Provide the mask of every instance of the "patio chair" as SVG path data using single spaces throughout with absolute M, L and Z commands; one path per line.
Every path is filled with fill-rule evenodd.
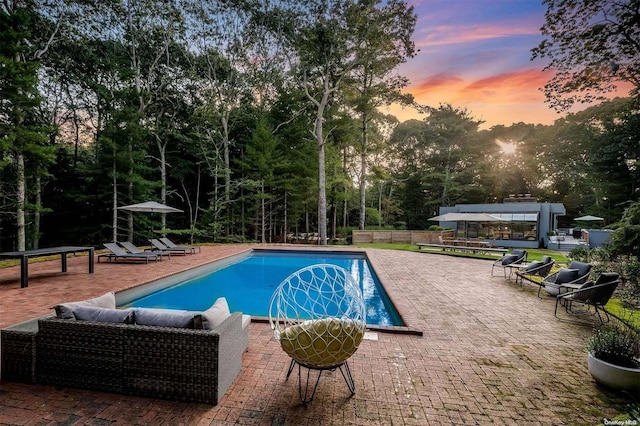
M 149 254 L 149 252 L 147 251 L 142 250 L 129 241 L 124 241 L 126 242 L 121 242 L 117 243 L 119 244 L 123 247 L 129 252 L 133 254 Z M 170 260 L 171 253 L 169 252 L 157 252 L 153 254 L 159 254 L 160 256 L 164 256 L 166 255 Z
M 198 252 L 201 252 L 201 247 L 191 246 L 179 246 L 173 243 L 170 239 L 166 238 L 160 238 L 159 240 L 166 246 L 169 248 L 174 249 L 179 249 L 183 248 L 191 251 L 192 254 L 195 254 L 197 248 Z
M 161 260 L 161 255 L 158 253 L 140 253 L 136 254 L 127 252 L 115 243 L 103 243 L 104 247 L 108 249 L 111 252 L 98 255 L 98 264 L 101 258 L 106 258 L 110 262 L 112 261 L 117 262 L 119 259 L 144 260 L 146 264 L 151 259 L 156 261 Z
M 576 290 L 568 293 L 561 294 L 556 297 L 556 303 L 554 315 L 560 320 L 577 323 L 590 325 L 593 323 L 587 318 L 596 318 L 601 325 L 609 321 L 609 316 L 604 307 L 610 299 L 620 282 L 618 273 L 600 273 L 595 282 L 589 281 Z M 571 318 L 558 317 L 558 305 L 564 306 L 566 312 Z
M 544 278 L 538 291 L 538 297 L 541 297 L 540 292 L 543 287 L 550 296 L 556 296 L 567 291 L 569 288 L 574 287 L 579 284 L 583 284 L 587 282 L 592 265 L 591 264 L 577 261 L 571 261 L 568 266 L 553 273 Z
M 172 248 L 168 247 L 157 239 L 149 239 L 149 241 L 153 247 L 152 250 L 167 253 L 175 253 L 185 255 L 189 252 L 191 252 L 191 249 L 178 247 L 176 248 Z
M 269 320 L 275 339 L 292 359 L 286 376 L 287 380 L 295 367 L 298 366 L 298 379 L 299 395 L 302 402 L 307 403 L 312 401 L 323 371 L 339 369 L 351 394 L 355 394 L 355 384 L 347 361 L 357 350 L 363 338 L 366 325 L 366 315 L 365 304 L 360 288 L 348 271 L 338 266 L 326 264 L 318 264 L 303 268 L 293 273 L 278 286 L 272 296 L 269 307 Z M 312 391 L 310 391 L 310 370 L 316 370 L 317 376 Z M 306 379 L 303 386 L 302 368 L 306 368 Z
M 526 280 L 540 286 L 543 278 L 548 276 L 555 262 L 550 256 L 544 255 L 540 261 L 533 261 L 523 269 L 516 272 L 516 283 L 523 284 L 524 280 Z M 539 280 L 535 280 L 534 277 L 539 277 Z
M 492 266 L 491 276 L 495 276 L 494 273 L 494 268 L 498 267 L 503 269 L 505 279 L 507 279 L 507 274 L 506 270 L 509 265 L 515 264 L 519 264 L 526 261 L 527 255 L 527 250 L 515 249 L 509 254 L 507 254 L 494 262 Z

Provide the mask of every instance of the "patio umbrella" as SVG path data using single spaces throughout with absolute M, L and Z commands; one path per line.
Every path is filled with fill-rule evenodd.
M 590 215 L 585 215 L 587 216 L 582 216 L 575 219 L 573 220 L 578 221 L 604 221 L 604 218 L 599 217 Z
M 184 212 L 182 210 L 175 208 L 153 201 L 148 201 L 146 202 L 119 207 L 117 209 L 123 210 L 141 212 L 163 213 Z
M 182 210 L 175 208 L 153 201 L 148 201 L 146 202 L 118 207 L 119 210 L 124 210 L 136 212 L 142 212 L 161 213 L 166 214 L 164 213 L 184 212 Z M 152 238 L 153 236 L 153 228 L 151 228 L 149 237 Z

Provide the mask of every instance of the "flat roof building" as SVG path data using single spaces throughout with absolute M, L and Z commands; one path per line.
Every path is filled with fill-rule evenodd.
M 439 207 L 440 215 L 451 213 L 481 213 L 489 215 L 496 219 L 483 220 L 478 216 L 468 215 L 470 220 L 440 221 L 441 226 L 456 229 L 458 237 L 479 238 L 495 240 L 495 245 L 507 247 L 532 248 L 547 247 L 549 235 L 557 229 L 557 217 L 565 215 L 566 211 L 563 203 L 541 203 L 528 196 L 511 196 L 503 203 L 481 204 L 457 204 L 453 206 Z

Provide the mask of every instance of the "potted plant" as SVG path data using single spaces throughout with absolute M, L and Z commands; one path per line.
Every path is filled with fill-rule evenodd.
M 588 343 L 588 365 L 589 371 L 597 382 L 612 388 L 624 390 L 640 390 L 640 339 L 636 331 L 622 324 L 616 325 L 607 325 L 600 328 L 590 339 Z

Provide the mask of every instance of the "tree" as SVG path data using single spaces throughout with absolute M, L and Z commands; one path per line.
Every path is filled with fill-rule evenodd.
M 0 37 L 2 41 L 0 48 L 0 142 L 0 148 L 11 152 L 15 169 L 15 212 L 17 224 L 17 250 L 26 250 L 26 222 L 25 217 L 27 205 L 27 170 L 29 159 L 40 166 L 53 160 L 53 150 L 45 144 L 49 140 L 48 133 L 37 116 L 36 109 L 40 105 L 41 99 L 37 89 L 40 61 L 57 38 L 60 22 L 55 23 L 41 15 L 47 7 L 36 2 L 15 1 L 4 1 L 0 6 Z M 56 17 L 55 5 L 53 10 L 47 10 L 49 17 Z M 33 167 L 35 174 L 42 167 Z
M 640 3 L 636 0 L 543 0 L 548 9 L 545 15 L 545 23 L 541 29 L 542 33 L 546 37 L 536 48 L 532 49 L 532 59 L 548 57 L 549 63 L 544 69 L 554 71 L 554 76 L 544 87 L 544 92 L 548 102 L 558 110 L 566 110 L 576 102 L 587 103 L 606 99 L 606 94 L 614 92 L 621 81 L 632 83 L 631 95 L 637 98 L 640 94 Z
M 318 152 L 318 231 L 320 245 L 327 245 L 327 210 L 325 146 L 327 142 L 327 132 L 324 128 L 326 113 L 332 99 L 336 97 L 345 79 L 356 66 L 353 41 L 351 37 L 351 29 L 345 19 L 351 2 L 331 1 L 318 1 L 311 4 L 309 17 L 311 18 L 294 37 L 293 42 L 300 60 L 299 76 L 307 98 L 315 108 L 313 134 Z
M 360 207 L 359 228 L 364 230 L 366 211 L 367 152 L 369 148 L 369 124 L 374 117 L 381 115 L 377 108 L 396 102 L 408 104 L 413 101 L 413 96 L 399 92 L 409 83 L 406 78 L 392 73 L 402 63 L 415 54 L 414 44 L 411 39 L 414 31 L 417 18 L 413 11 L 413 7 L 408 7 L 404 2 L 393 0 L 381 6 L 379 1 L 371 0 L 359 3 L 351 9 L 355 23 L 357 41 L 356 56 L 358 65 L 353 71 L 353 84 L 355 92 L 354 109 L 360 117 L 361 132 L 359 145 L 360 161 L 359 173 Z

